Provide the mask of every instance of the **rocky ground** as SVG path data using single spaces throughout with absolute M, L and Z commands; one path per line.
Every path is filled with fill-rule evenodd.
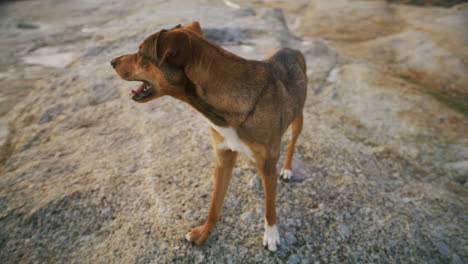
M 468 158 L 467 80 L 468 7 L 456 0 L 448 7 L 395 4 L 402 1 L 301 0 L 293 1 L 183 1 L 90 1 L 28 0 L 0 2 L 0 145 L 0 259 L 5 263 L 368 263 L 467 263 L 468 219 L 467 198 Z M 261 247 L 263 232 L 263 195 L 260 181 L 254 169 L 242 157 L 238 162 L 225 204 L 223 217 L 212 236 L 200 248 L 184 241 L 185 232 L 205 220 L 211 193 L 213 158 L 207 125 L 193 109 L 167 97 L 144 105 L 132 103 L 127 94 L 136 85 L 118 79 L 108 63 L 120 54 L 134 52 L 145 37 L 161 29 L 199 20 L 207 37 L 230 51 L 252 59 L 264 59 L 272 49 L 282 46 L 297 48 L 305 54 L 308 66 L 309 92 L 305 109 L 305 125 L 296 151 L 293 183 L 279 183 L 278 211 L 282 243 L 279 252 L 271 253 Z

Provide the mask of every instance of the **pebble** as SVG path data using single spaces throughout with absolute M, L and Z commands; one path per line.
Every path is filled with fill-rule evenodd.
M 338 228 L 338 231 L 343 238 L 348 239 L 350 235 L 349 228 L 346 224 L 342 223 Z
M 460 256 L 459 256 L 455 253 L 454 252 L 452 256 L 454 263 L 459 264 L 463 264 L 465 263 Z
M 344 219 L 351 219 L 352 217 L 352 215 L 348 212 L 346 212 L 343 216 Z
M 40 27 L 41 26 L 32 23 L 22 22 L 21 22 L 17 24 L 17 28 L 22 29 L 29 29 L 27 30 L 35 29 L 39 29 Z
M 198 255 L 195 263 L 204 263 L 205 257 L 204 253 L 203 252 L 199 252 L 199 253 Z
M 185 213 L 184 215 L 185 219 L 192 220 L 195 218 L 195 214 L 194 211 L 190 210 L 186 212 Z
M 258 263 L 262 262 L 263 258 L 264 258 L 262 254 L 258 254 L 255 258 L 255 261 Z
M 112 86 L 109 85 L 102 82 L 98 82 L 88 87 L 89 93 L 87 99 L 88 104 L 91 105 L 97 105 L 108 101 L 119 97 L 118 91 Z
M 235 168 L 233 171 L 233 175 L 237 177 L 241 176 L 243 173 L 241 168 Z
M 456 182 L 460 184 L 461 185 L 463 185 L 468 182 L 468 174 L 464 175 L 458 176 L 454 178 Z
M 104 208 L 101 212 L 101 214 L 106 215 L 110 214 L 112 210 L 112 208 L 110 207 L 106 207 L 108 208 Z
M 68 237 L 64 235 L 62 236 L 60 236 L 58 240 L 62 243 L 66 243 L 68 239 Z
M 51 54 L 29 55 L 27 56 L 23 58 L 23 59 L 26 64 L 39 65 L 48 67 L 59 68 L 64 68 L 68 66 L 73 60 L 75 54 L 71 52 L 64 52 L 62 53 Z
M 243 221 L 244 224 L 248 224 L 252 222 L 253 218 L 253 216 L 252 212 L 246 212 L 244 213 L 240 216 L 242 221 Z
M 438 250 L 444 257 L 448 257 L 447 258 L 451 256 L 451 252 L 447 245 L 444 242 L 440 241 L 436 243 Z
M 43 124 L 47 123 L 51 121 L 61 113 L 62 113 L 63 108 L 64 107 L 60 104 L 57 105 L 47 109 L 40 117 L 39 120 L 39 124 Z
M 250 188 L 258 190 L 261 189 L 261 182 L 259 178 L 260 177 L 254 176 L 249 182 L 249 184 Z
M 160 250 L 163 251 L 168 247 L 168 245 L 165 241 L 164 243 L 162 243 L 159 247 Z
M 128 168 L 127 166 L 127 172 L 132 173 L 134 173 L 136 170 L 136 166 L 134 163 L 132 166 L 131 164 Z
M 226 261 L 227 264 L 233 264 L 233 261 L 232 254 L 231 254 L 227 256 Z
M 286 263 L 289 264 L 296 264 L 300 262 L 299 258 L 295 255 L 291 255 L 288 259 Z
M 297 241 L 296 237 L 295 236 L 295 235 L 290 232 L 287 232 L 284 238 L 288 245 L 292 245 L 296 243 Z

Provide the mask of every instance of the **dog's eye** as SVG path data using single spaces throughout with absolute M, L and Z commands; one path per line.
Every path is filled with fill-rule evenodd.
M 142 60 L 143 61 L 149 60 L 151 59 L 147 57 L 149 56 L 147 56 L 142 52 L 139 51 L 137 54 L 139 58 L 140 57 Z

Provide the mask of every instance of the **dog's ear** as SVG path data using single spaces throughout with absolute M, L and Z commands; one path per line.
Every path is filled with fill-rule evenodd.
M 196 33 L 202 35 L 200 36 L 204 36 L 204 34 L 201 27 L 200 23 L 198 21 L 194 21 L 190 24 L 189 24 L 185 26 L 187 27 Z
M 157 40 L 157 51 L 158 63 L 159 67 L 163 62 L 167 62 L 170 65 L 180 67 L 184 65 L 188 59 L 191 51 L 190 44 L 190 39 L 188 34 L 182 31 L 170 31 L 162 30 L 159 34 Z
M 177 25 L 170 29 L 170 30 L 175 29 L 181 28 L 182 27 L 181 24 L 179 24 Z
M 152 35 L 146 39 L 140 44 L 138 52 L 144 57 L 153 61 L 156 62 L 158 61 L 157 52 L 158 33 Z

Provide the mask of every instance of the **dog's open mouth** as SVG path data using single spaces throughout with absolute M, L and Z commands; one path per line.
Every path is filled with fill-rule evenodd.
M 142 81 L 142 84 L 135 90 L 131 90 L 132 100 L 136 101 L 140 101 L 152 95 L 155 91 L 151 84 L 145 81 Z

